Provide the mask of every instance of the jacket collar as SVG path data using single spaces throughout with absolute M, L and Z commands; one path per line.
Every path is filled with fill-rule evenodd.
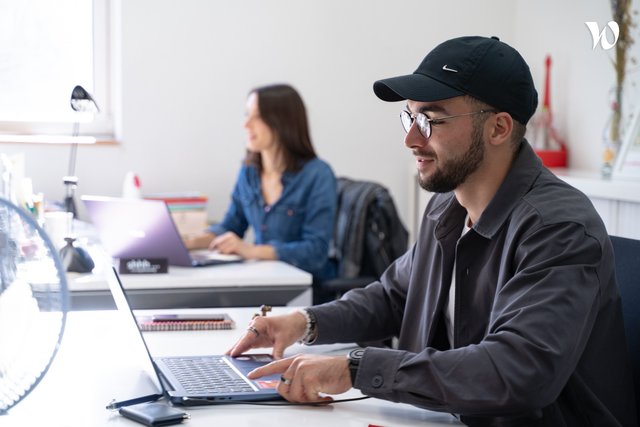
M 489 204 L 473 228 L 479 234 L 488 239 L 493 237 L 506 221 L 522 198 L 527 194 L 542 171 L 542 163 L 527 141 L 523 140 L 507 175 Z M 455 228 L 462 227 L 460 216 L 465 211 L 455 197 L 454 192 L 443 194 L 440 201 L 426 214 L 429 218 L 437 222 L 435 233 L 437 238 L 441 238 Z

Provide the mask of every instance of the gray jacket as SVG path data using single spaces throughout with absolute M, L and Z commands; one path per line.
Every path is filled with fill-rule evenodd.
M 400 349 L 366 348 L 354 386 L 370 396 L 461 415 L 462 421 L 470 425 L 623 426 L 636 425 L 630 366 L 624 337 L 620 299 L 615 281 L 612 248 L 604 225 L 587 197 L 545 169 L 527 142 L 523 141 L 509 174 L 472 230 L 460 237 L 466 212 L 451 193 L 435 195 L 428 204 L 415 246 L 387 269 L 380 281 L 346 294 L 341 300 L 314 307 L 319 334 L 316 343 L 373 341 L 397 335 Z M 454 349 L 450 349 L 442 315 L 456 259 Z
M 354 180 L 344 177 L 337 179 L 338 197 L 338 205 L 334 238 L 335 249 L 338 262 L 338 277 L 350 279 L 365 276 L 379 278 L 393 260 L 397 259 L 407 250 L 408 242 L 408 233 L 404 227 L 397 213 L 392 197 L 385 187 L 375 182 Z

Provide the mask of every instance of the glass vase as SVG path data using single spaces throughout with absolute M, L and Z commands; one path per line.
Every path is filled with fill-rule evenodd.
M 600 171 L 603 178 L 610 179 L 612 175 L 616 157 L 620 147 L 620 112 L 615 101 L 612 106 L 611 113 L 605 125 L 602 137 L 602 154 Z

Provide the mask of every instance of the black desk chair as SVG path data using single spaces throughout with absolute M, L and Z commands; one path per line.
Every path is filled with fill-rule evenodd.
M 384 186 L 370 181 L 358 181 L 340 176 L 337 181 L 338 202 L 331 257 L 336 261 L 338 272 L 337 278 L 314 284 L 314 305 L 336 299 L 349 290 L 365 286 L 379 278 L 386 268 L 408 249 L 408 233 L 400 220 L 391 195 Z
M 615 271 L 621 297 L 626 336 L 632 362 L 638 420 L 640 420 L 640 240 L 637 240 L 614 236 L 610 236 L 615 256 Z

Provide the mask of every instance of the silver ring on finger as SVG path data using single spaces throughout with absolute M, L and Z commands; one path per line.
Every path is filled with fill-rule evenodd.
M 249 326 L 247 329 L 247 331 L 253 332 L 258 338 L 260 336 L 260 332 L 253 326 Z
M 283 376 L 281 376 L 280 379 L 281 382 L 286 385 L 291 385 L 292 381 L 293 380 L 287 379 Z

